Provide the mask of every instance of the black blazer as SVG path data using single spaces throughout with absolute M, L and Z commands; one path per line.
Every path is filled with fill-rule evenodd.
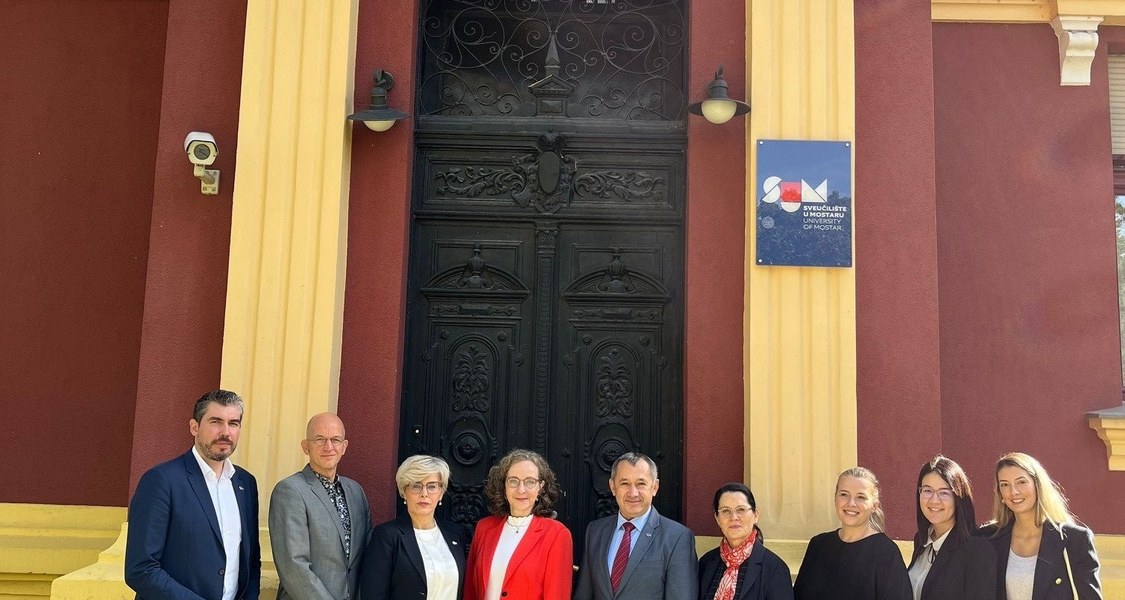
M 1063 524 L 1061 528 L 1046 521 L 1043 526 L 1042 535 L 1034 576 L 1032 600 L 1072 600 L 1072 594 L 1063 557 L 1064 544 L 1067 551 L 1079 600 L 1102 600 L 1099 572 L 1100 568 L 1091 530 L 1078 524 Z M 1006 600 L 1006 573 L 1011 542 L 1012 523 L 998 530 L 995 525 L 986 525 L 981 533 L 988 536 L 996 554 L 996 600 Z
M 794 595 L 790 570 L 784 561 L 764 546 L 761 540 L 757 540 L 747 561 L 740 567 L 748 569 L 735 590 L 735 600 L 793 600 Z M 698 563 L 699 596 L 700 600 L 714 600 L 706 596 L 714 579 L 721 576 L 726 567 L 718 547 L 702 555 Z
M 428 597 L 424 562 L 415 535 L 409 515 L 405 513 L 394 520 L 381 524 L 374 529 L 364 552 L 360 568 L 359 596 L 363 600 L 405 600 Z M 437 524 L 457 565 L 458 571 L 457 598 L 462 598 L 466 559 L 470 538 L 465 526 L 438 519 Z
M 988 539 L 971 535 L 965 538 L 957 537 L 957 531 L 951 531 L 942 546 L 930 568 L 921 590 L 921 600 L 991 600 L 995 593 L 996 569 L 996 556 Z M 910 564 L 911 568 L 919 560 L 929 560 L 928 554 L 922 554 L 928 535 L 928 528 L 914 538 L 914 556 Z

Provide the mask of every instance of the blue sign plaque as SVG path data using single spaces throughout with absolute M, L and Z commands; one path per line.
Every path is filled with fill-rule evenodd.
M 757 140 L 756 232 L 756 264 L 763 265 L 850 267 L 852 262 L 851 142 L 837 141 Z

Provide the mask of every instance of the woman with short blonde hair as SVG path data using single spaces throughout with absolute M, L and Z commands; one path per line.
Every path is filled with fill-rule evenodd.
M 470 540 L 465 526 L 436 518 L 435 512 L 449 486 L 450 468 L 442 458 L 424 455 L 414 455 L 404 460 L 396 472 L 396 484 L 406 509 L 399 517 L 380 525 L 373 530 L 362 558 L 360 576 L 360 594 L 363 600 L 393 600 L 422 597 L 443 600 L 460 600 L 463 590 L 467 548 Z

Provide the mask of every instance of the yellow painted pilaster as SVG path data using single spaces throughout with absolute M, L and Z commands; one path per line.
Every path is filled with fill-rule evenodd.
M 837 473 L 855 464 L 857 451 L 856 398 L 855 269 L 755 266 L 756 139 L 854 140 L 854 45 L 853 4 L 851 0 L 750 0 L 749 23 L 751 54 L 749 73 L 752 112 L 748 132 L 748 158 L 745 303 L 745 362 L 747 477 L 759 500 L 768 512 L 772 539 L 804 539 L 835 524 L 832 500 Z
M 308 415 L 337 408 L 345 268 L 347 212 L 350 158 L 350 124 L 345 118 L 351 111 L 358 0 L 252 0 L 248 3 L 238 139 L 238 171 L 234 190 L 221 380 L 223 387 L 241 393 L 247 401 L 246 421 L 235 460 L 259 478 L 262 520 L 266 518 L 268 498 L 274 483 L 299 469 L 305 460 L 298 447 Z

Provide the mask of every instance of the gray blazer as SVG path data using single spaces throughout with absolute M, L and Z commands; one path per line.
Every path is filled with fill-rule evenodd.
M 350 560 L 346 561 L 343 544 L 344 530 L 335 507 L 310 466 L 306 465 L 303 470 L 280 481 L 272 492 L 269 511 L 269 527 L 274 560 L 280 581 L 277 600 L 352 600 L 357 599 L 358 569 L 372 526 L 368 501 L 361 486 L 352 479 L 340 476 L 351 519 Z
M 695 544 L 692 532 L 681 524 L 661 516 L 654 507 L 632 551 L 617 594 L 612 593 L 608 563 L 608 550 L 617 518 L 617 514 L 591 522 L 587 528 L 584 551 L 574 600 L 697 600 L 698 588 Z

